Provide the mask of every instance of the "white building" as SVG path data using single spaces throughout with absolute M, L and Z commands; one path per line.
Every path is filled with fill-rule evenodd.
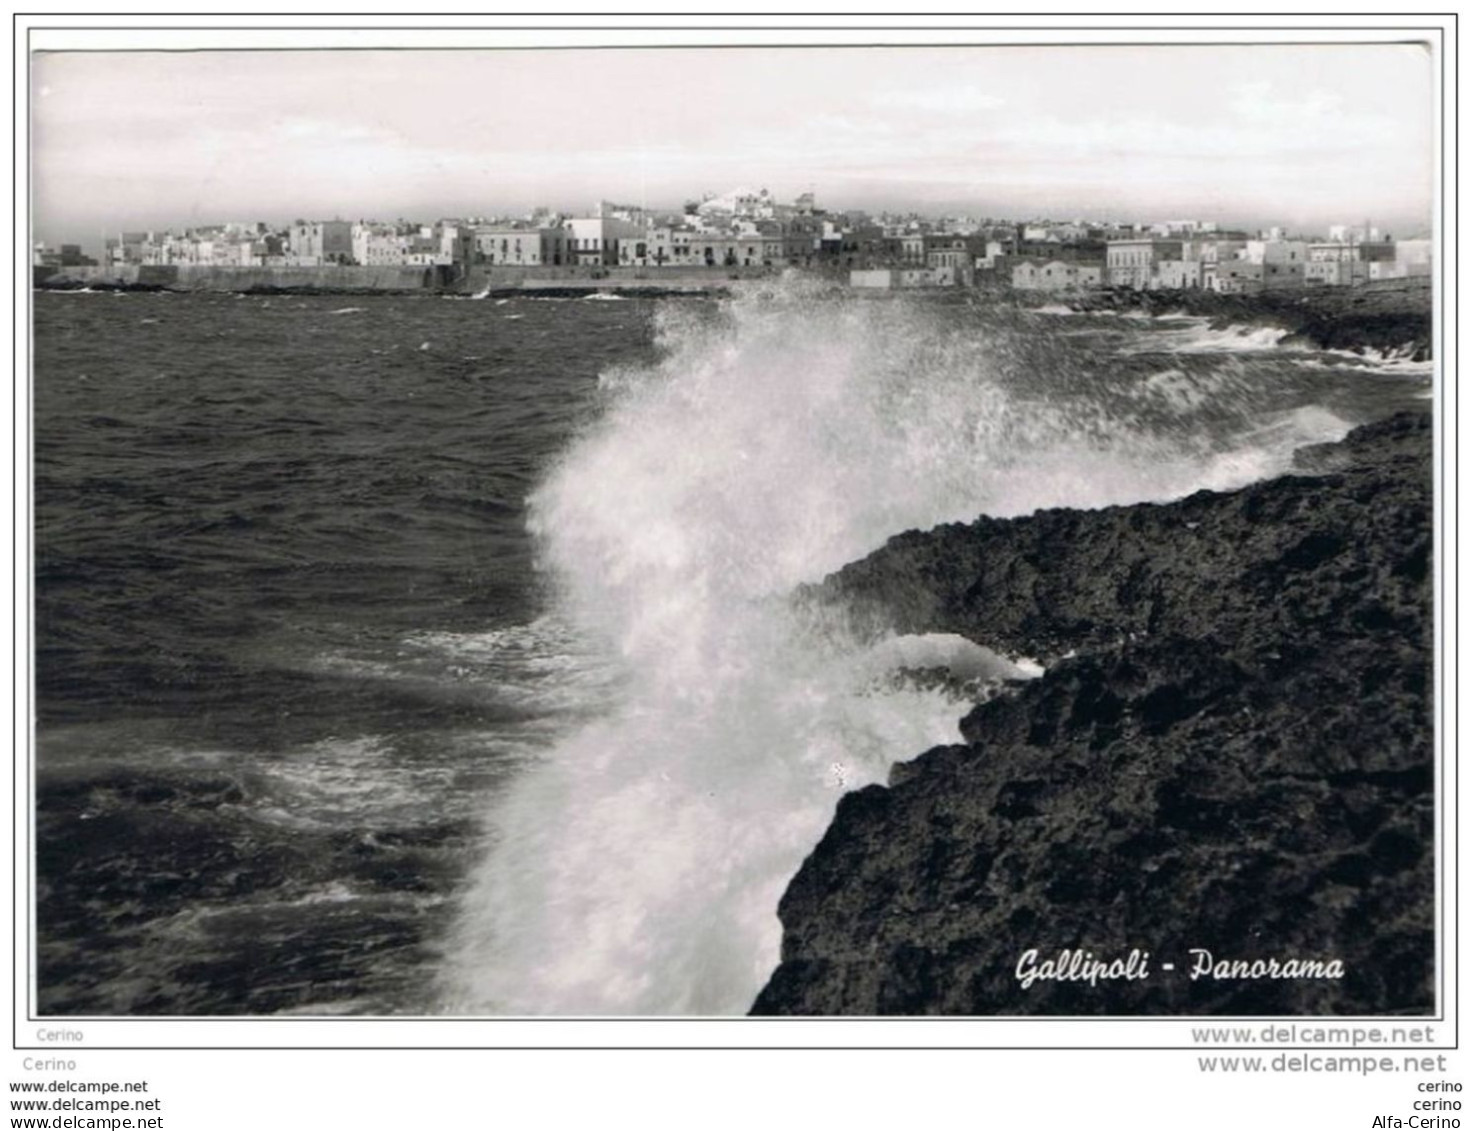
M 396 226 L 369 222 L 359 222 L 352 225 L 351 236 L 352 257 L 357 264 L 367 266 L 381 266 L 402 265 L 408 249 L 408 236 L 400 232 Z
M 567 250 L 572 262 L 583 265 L 615 267 L 620 261 L 619 240 L 637 237 L 644 230 L 635 224 L 609 216 L 568 219 L 565 226 L 569 234 L 570 245 Z

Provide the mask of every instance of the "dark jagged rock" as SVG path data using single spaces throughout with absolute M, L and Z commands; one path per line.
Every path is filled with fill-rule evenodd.
M 753 1013 L 1341 1014 L 1430 1012 L 1434 1007 L 1433 785 L 1430 417 L 1401 415 L 1304 454 L 1304 474 L 1167 504 L 1041 513 L 907 534 L 830 578 L 812 597 L 853 607 L 861 621 L 906 632 L 958 632 L 993 649 L 1041 658 L 1047 674 L 975 709 L 961 723 L 966 744 L 939 748 L 894 768 L 889 783 L 850 794 L 782 899 L 783 961 L 755 1003 Z M 1148 980 L 1018 984 L 1015 967 L 1030 947 L 1043 959 L 1077 947 L 1103 958 L 1150 952 Z M 1341 960 L 1342 979 L 1190 980 L 1190 948 L 1208 948 L 1215 959 Z
M 1244 295 L 1219 293 L 1202 289 L 1143 291 L 1120 287 L 1070 299 L 1072 308 L 1087 311 L 1140 309 L 1154 315 L 1181 313 L 1208 317 L 1217 328 L 1238 324 L 1272 325 L 1289 332 L 1282 345 L 1309 345 L 1324 349 L 1397 354 L 1423 361 L 1432 355 L 1432 293 L 1428 279 L 1390 281 L 1356 287 L 1327 286 Z

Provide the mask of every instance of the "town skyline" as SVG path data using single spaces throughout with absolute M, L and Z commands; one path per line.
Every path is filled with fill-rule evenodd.
M 539 205 L 574 215 L 607 198 L 667 209 L 738 184 L 766 188 L 786 199 L 814 188 L 833 210 L 1089 220 L 1206 215 L 1230 227 L 1317 230 L 1347 220 L 1405 232 L 1428 230 L 1433 202 L 1433 87 L 1429 52 L 1419 45 L 1319 44 L 1160 47 L 734 48 L 425 52 L 143 52 L 39 54 L 32 65 L 33 238 L 95 246 L 106 233 L 246 220 L 283 224 L 298 218 L 433 218 L 524 213 Z
M 1277 232 L 1295 237 L 1330 238 L 1333 229 L 1347 227 L 1384 234 L 1384 238 L 1419 239 L 1430 236 L 1430 225 L 1402 227 L 1397 233 L 1371 216 L 1355 216 L 1349 211 L 1321 225 L 1295 226 L 1269 222 L 1234 223 L 1214 217 L 1123 217 L 1085 211 L 1021 216 L 985 216 L 963 209 L 929 211 L 911 208 L 865 209 L 820 201 L 816 214 L 831 217 L 867 216 L 877 222 L 912 218 L 917 225 L 941 230 L 993 228 L 1010 225 L 1020 228 L 1036 225 L 1080 225 L 1122 238 L 1185 222 L 1202 225 L 1201 232 Z M 604 198 L 584 208 L 555 208 L 541 204 L 525 209 L 486 210 L 483 214 L 456 216 L 440 214 L 420 216 L 294 216 L 288 219 L 249 217 L 210 217 L 189 224 L 171 223 L 104 229 L 88 238 L 44 240 L 37 235 L 34 246 L 78 245 L 85 253 L 101 255 L 128 230 L 146 232 L 160 237 L 235 228 L 258 228 L 265 232 L 284 233 L 296 224 L 329 222 L 380 227 L 431 228 L 445 222 L 500 225 L 510 227 L 562 226 L 581 216 L 591 216 L 627 205 Z M 725 194 L 705 192 L 676 203 L 652 203 L 638 209 L 650 216 L 676 217 L 693 205 L 757 190 L 741 185 Z
M 339 220 L 298 220 L 283 231 L 241 222 L 166 232 L 126 232 L 108 241 L 102 263 L 86 257 L 76 244 L 32 249 L 38 283 L 66 288 L 98 282 L 106 286 L 358 286 L 419 289 L 472 288 L 483 298 L 506 283 L 601 286 L 619 269 L 636 284 L 656 276 L 702 290 L 733 278 L 795 268 L 865 289 L 954 287 L 1076 293 L 1105 287 L 1240 294 L 1401 280 L 1400 286 L 1427 285 L 1435 258 L 1432 239 L 1399 237 L 1371 226 L 1335 225 L 1314 240 L 1276 227 L 1253 234 L 1223 228 L 1214 220 L 1186 219 L 1103 227 L 1082 223 L 941 221 L 825 211 L 810 192 L 785 203 L 764 190 L 738 190 L 668 214 L 604 201 L 589 216 L 565 217 L 544 211 L 520 220 L 444 220 L 432 225 Z

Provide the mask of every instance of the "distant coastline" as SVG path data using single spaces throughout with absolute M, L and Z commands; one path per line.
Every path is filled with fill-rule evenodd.
M 1433 320 L 1432 289 L 1428 276 L 1370 282 L 1357 286 L 1271 291 L 1253 295 L 1223 294 L 1206 290 L 1140 290 L 1114 288 L 1063 298 L 1063 303 L 1080 312 L 1139 310 L 1153 315 L 1182 314 L 1210 318 L 1216 327 L 1251 322 L 1278 327 L 1289 332 L 1279 345 L 1311 345 L 1317 348 L 1400 353 L 1419 362 L 1432 357 Z
M 677 268 L 489 267 L 458 275 L 433 268 L 333 266 L 311 267 L 140 266 L 36 268 L 32 284 L 39 290 L 75 290 L 367 296 L 377 294 L 433 294 L 462 297 L 513 297 L 517 295 L 576 298 L 603 292 L 635 297 L 667 297 L 723 293 L 739 282 L 773 278 L 779 273 L 768 267 Z M 1432 291 L 1427 278 L 1385 280 L 1352 287 L 1327 287 L 1246 295 L 1219 294 L 1208 290 L 1140 290 L 1116 287 L 1062 294 L 1001 288 L 935 287 L 895 291 L 853 291 L 857 295 L 890 297 L 897 294 L 947 296 L 967 294 L 1026 307 L 1062 304 L 1079 313 L 1137 310 L 1153 315 L 1183 314 L 1211 318 L 1218 326 L 1251 323 L 1274 326 L 1289 332 L 1280 344 L 1397 354 L 1422 362 L 1432 356 Z M 839 283 L 846 273 L 816 272 Z

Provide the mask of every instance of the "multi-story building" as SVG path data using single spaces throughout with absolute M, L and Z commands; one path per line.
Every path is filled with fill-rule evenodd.
M 734 266 L 738 265 L 737 242 L 732 237 L 706 231 L 696 233 L 687 246 L 690 265 L 711 267 Z
M 571 219 L 566 222 L 570 244 L 566 251 L 571 261 L 579 265 L 610 267 L 618 265 L 620 259 L 619 240 L 635 238 L 644 230 L 634 224 L 608 215 Z
M 409 236 L 395 225 L 372 222 L 359 222 L 352 225 L 350 232 L 351 257 L 356 264 L 364 266 L 393 266 L 402 265 L 409 246 Z M 296 259 L 294 251 L 288 251 L 288 257 Z
M 1106 256 L 1107 282 L 1112 286 L 1136 289 L 1149 289 L 1154 283 L 1156 261 L 1163 259 L 1184 260 L 1184 249 L 1181 241 L 1143 238 L 1110 240 L 1107 245 Z
M 651 266 L 658 267 L 670 266 L 675 263 L 674 238 L 676 229 L 667 224 L 645 228 L 638 235 L 619 240 L 619 262 L 622 266 L 645 267 Z
M 949 283 L 969 283 L 972 278 L 974 253 L 966 237 L 949 235 L 929 238 L 926 242 L 925 265 L 936 278 L 944 279 Z
M 1153 239 L 1118 239 L 1109 241 L 1106 256 L 1106 273 L 1109 286 L 1147 289 L 1153 274 L 1154 244 Z
M 440 262 L 456 266 L 462 271 L 467 271 L 474 262 L 476 253 L 474 227 L 466 221 L 444 219 L 435 226 L 434 233 L 438 240 Z
M 692 252 L 692 241 L 696 234 L 693 229 L 683 226 L 671 227 L 669 240 L 671 261 L 673 266 L 689 266 L 695 263 Z
M 691 265 L 713 267 L 755 267 L 778 266 L 782 261 L 785 245 L 783 238 L 753 235 L 693 233 L 688 245 L 687 259 Z
M 558 266 L 571 262 L 569 252 L 570 232 L 560 227 L 545 227 L 531 228 L 490 226 L 475 228 L 474 233 L 475 256 L 478 261 L 490 265 L 545 266 Z
M 1343 257 L 1311 259 L 1304 265 L 1303 280 L 1305 285 L 1351 286 L 1361 283 L 1369 277 L 1368 269 L 1369 265 L 1356 258 Z M 1334 245 L 1346 248 L 1349 245 Z
M 900 262 L 907 265 L 918 265 L 926 262 L 926 241 L 923 233 L 916 231 L 906 231 L 896 237 L 897 245 L 896 251 Z
M 408 234 L 405 244 L 402 265 L 424 267 L 447 264 L 452 262 L 451 254 L 447 254 L 436 232 L 429 228 L 421 228 L 417 232 Z
M 348 221 L 337 220 L 325 221 L 310 221 L 296 220 L 288 231 L 288 258 L 293 264 L 301 266 L 314 266 L 352 263 L 357 257 L 355 251 L 354 225 Z

